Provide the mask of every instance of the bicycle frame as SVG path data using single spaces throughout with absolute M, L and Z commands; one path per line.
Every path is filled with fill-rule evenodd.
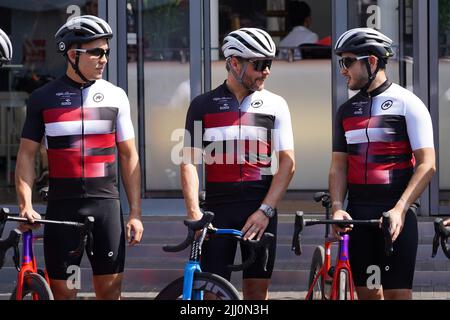
M 314 279 L 307 293 L 306 300 L 309 300 L 318 281 L 321 279 L 322 283 L 320 283 L 322 290 L 324 299 L 326 299 L 325 284 L 326 281 L 332 280 L 331 291 L 328 295 L 330 300 L 338 300 L 339 282 L 340 270 L 346 270 L 348 274 L 348 283 L 350 295 L 350 299 L 354 301 L 354 287 L 352 274 L 349 261 L 348 249 L 349 239 L 349 235 L 343 235 L 343 240 L 339 240 L 328 238 L 325 241 L 325 256 L 324 263 Z M 332 279 L 331 276 L 330 278 L 329 272 L 331 265 L 331 249 L 332 243 L 339 241 L 339 250 Z
M 22 300 L 22 294 L 24 282 L 25 275 L 28 273 L 38 273 L 38 268 L 35 256 L 33 250 L 33 242 L 35 238 L 31 230 L 30 230 L 23 233 L 22 237 L 23 245 L 23 250 L 22 261 L 20 270 L 18 274 L 16 297 L 17 300 Z M 44 270 L 45 279 L 49 284 L 49 279 L 46 271 Z M 37 294 L 33 294 L 33 300 L 38 300 Z
M 203 291 L 199 290 L 193 290 L 194 280 L 194 274 L 197 272 L 201 272 L 201 269 L 199 259 L 199 251 L 200 253 L 202 243 L 204 239 L 204 235 L 203 234 L 199 241 L 194 241 L 192 245 L 191 252 L 189 260 L 185 265 L 184 270 L 183 293 L 183 300 L 203 300 Z M 229 235 L 242 236 L 242 233 L 240 231 L 232 229 L 218 229 L 216 232 L 217 235 Z M 203 233 L 206 234 L 206 228 Z

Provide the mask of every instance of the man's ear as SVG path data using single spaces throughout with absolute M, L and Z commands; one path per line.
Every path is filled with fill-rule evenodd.
M 74 50 L 68 50 L 66 54 L 69 60 L 73 63 L 75 63 L 76 55 L 76 51 Z
M 369 56 L 368 60 L 370 65 L 373 70 L 375 70 L 377 66 L 378 60 L 378 58 L 376 56 L 372 55 L 370 56 Z

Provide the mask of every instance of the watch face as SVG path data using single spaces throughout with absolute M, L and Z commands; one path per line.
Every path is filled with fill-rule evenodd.
M 261 208 L 263 212 L 268 218 L 272 218 L 274 216 L 275 212 L 275 210 L 269 206 L 265 205 L 266 206 L 261 206 Z

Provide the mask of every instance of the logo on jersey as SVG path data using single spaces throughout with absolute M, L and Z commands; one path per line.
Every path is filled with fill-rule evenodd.
M 381 105 L 381 109 L 386 111 L 386 110 L 390 109 L 393 105 L 393 101 L 392 100 L 388 100 L 386 101 Z
M 251 104 L 252 107 L 254 108 L 258 108 L 262 106 L 263 105 L 263 101 L 261 100 L 255 100 L 257 101 L 253 101 Z
M 354 111 L 354 115 L 363 115 L 364 111 L 363 113 L 363 108 L 358 108 L 358 109 Z
M 93 97 L 93 101 L 97 103 L 101 102 L 104 98 L 104 95 L 101 93 L 96 93 Z

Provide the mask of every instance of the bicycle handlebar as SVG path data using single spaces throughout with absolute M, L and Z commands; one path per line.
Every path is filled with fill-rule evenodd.
M 371 220 L 334 220 L 326 219 L 322 220 L 318 219 L 304 219 L 302 211 L 297 211 L 295 218 L 294 231 L 292 243 L 292 251 L 294 251 L 296 255 L 302 255 L 301 238 L 301 233 L 306 225 L 307 226 L 321 224 L 325 224 L 329 225 L 334 224 L 343 227 L 351 225 L 380 225 L 380 220 L 375 219 Z M 393 251 L 392 238 L 389 230 L 390 226 L 390 217 L 388 212 L 384 212 L 383 215 L 382 228 L 385 239 L 385 252 L 387 256 L 392 255 Z
M 446 257 L 450 259 L 450 252 L 447 244 L 447 240 L 450 235 L 450 226 L 445 226 L 444 224 L 444 220 L 441 218 L 436 218 L 434 221 L 434 226 L 435 234 L 433 240 L 432 253 L 432 257 L 433 259 L 436 255 L 438 250 L 439 244 L 440 243 L 443 251 Z
M 181 243 L 177 245 L 164 245 L 163 250 L 167 252 L 178 252 L 185 249 L 195 241 L 195 232 L 206 228 L 206 233 L 211 235 L 231 237 L 237 241 L 244 243 L 250 250 L 250 255 L 248 259 L 242 263 L 237 265 L 228 265 L 227 267 L 232 271 L 239 271 L 248 268 L 256 259 L 256 250 L 264 247 L 264 268 L 266 271 L 266 266 L 268 259 L 268 248 L 275 238 L 273 234 L 265 232 L 259 241 L 257 240 L 244 240 L 241 231 L 233 229 L 219 229 L 212 227 L 211 223 L 214 217 L 213 213 L 206 210 L 200 220 L 183 220 L 188 229 L 188 233 L 186 239 Z
M 42 219 L 36 219 L 33 224 L 43 224 L 62 225 L 66 226 L 75 227 L 80 230 L 80 240 L 78 248 L 68 253 L 73 256 L 80 256 L 82 253 L 85 247 L 89 256 L 93 256 L 93 237 L 92 232 L 95 220 L 93 216 L 89 216 L 85 218 L 84 223 L 82 223 L 71 221 L 61 221 Z M 9 215 L 9 208 L 0 208 L 0 225 L 3 227 L 6 221 L 14 221 L 18 222 L 29 223 L 28 219 L 23 217 L 13 216 Z M 16 242 L 9 242 L 13 244 L 15 253 L 13 258 L 16 266 L 16 269 L 20 270 L 19 265 L 18 258 L 16 260 L 16 253 L 18 257 L 18 241 Z M 6 252 L 11 246 L 9 247 L 0 248 L 0 256 L 5 254 Z M 11 232 L 9 237 L 5 241 L 12 237 L 20 239 L 21 232 L 17 230 L 20 234 L 11 236 Z M 1 232 L 0 235 L 1 238 Z

